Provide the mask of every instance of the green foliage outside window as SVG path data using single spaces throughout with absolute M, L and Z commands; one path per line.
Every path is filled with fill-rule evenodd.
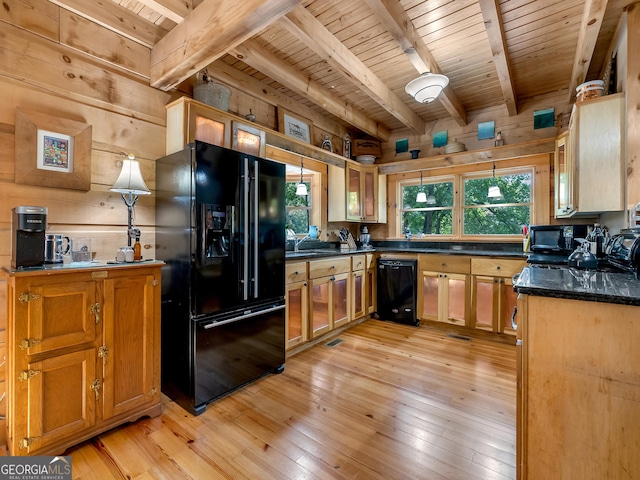
M 521 235 L 521 226 L 530 224 L 532 197 L 532 171 L 525 172 L 483 177 L 456 176 L 450 181 L 431 183 L 403 185 L 401 189 L 402 202 L 401 219 L 402 236 L 409 232 L 412 236 L 433 235 L 453 236 L 460 235 L 454 231 L 454 200 L 456 194 L 454 185 L 461 181 L 463 189 L 462 207 L 455 207 L 456 211 L 461 210 L 463 229 L 462 235 Z M 487 195 L 489 186 L 498 185 L 503 196 L 499 199 L 490 199 Z M 421 188 L 426 194 L 430 202 L 417 203 L 416 198 Z
M 311 202 L 311 195 L 301 196 L 296 194 L 296 187 L 299 182 L 287 182 L 285 185 L 286 221 L 286 228 L 292 229 L 297 234 L 304 234 L 309 231 Z M 310 182 L 304 182 L 307 186 L 307 191 L 311 193 L 311 186 Z
M 522 173 L 485 178 L 468 178 L 464 180 L 464 192 L 463 235 L 521 235 L 521 226 L 530 224 L 532 173 Z M 495 184 L 500 188 L 503 198 L 497 199 L 487 199 L 488 188 Z

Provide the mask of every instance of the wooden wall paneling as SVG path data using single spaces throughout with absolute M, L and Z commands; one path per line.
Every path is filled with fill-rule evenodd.
M 150 48 L 149 48 L 111 31 L 64 9 L 60 9 L 60 43 L 66 45 L 108 63 L 144 77 L 148 80 L 149 76 Z
M 14 125 L 0 124 L 0 182 L 7 181 L 13 181 L 14 177 Z
M 0 9 L 0 21 L 15 25 L 30 31 L 45 38 L 55 41 L 59 41 L 59 8 L 55 5 L 47 0 L 3 0 L 3 8 Z
M 170 95 L 150 87 L 146 83 L 107 64 L 68 47 L 54 43 L 14 26 L 4 25 L 3 47 L 0 51 L 0 74 L 63 96 L 65 99 L 96 105 L 106 110 L 126 114 L 161 125 L 165 125 L 166 119 L 165 105 Z
M 31 87 L 18 82 L 8 81 L 0 75 L 0 89 L 3 93 L 3 101 L 0 105 L 0 122 L 13 126 L 15 122 L 15 109 L 19 107 L 26 110 L 38 111 L 79 121 L 93 125 L 92 139 L 94 144 L 100 142 L 109 145 L 116 145 L 127 152 L 132 152 L 138 156 L 143 153 L 146 158 L 156 159 L 165 155 L 165 144 L 164 140 L 165 132 L 164 124 L 151 123 L 142 119 L 103 109 L 98 105 L 83 103 L 77 103 L 72 100 L 61 100 L 58 96 L 50 94 L 47 90 Z M 0 158 L 4 157 L 4 152 L 0 151 Z
M 640 49 L 637 48 L 640 43 L 640 3 L 635 3 L 628 8 L 627 13 L 627 63 L 626 80 L 627 144 L 627 207 L 631 207 L 640 202 Z

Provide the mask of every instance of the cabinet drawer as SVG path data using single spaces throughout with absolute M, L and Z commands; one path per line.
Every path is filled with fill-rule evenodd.
M 353 255 L 352 258 L 352 269 L 353 271 L 364 270 L 366 266 L 366 259 L 365 255 Z
M 285 283 L 288 284 L 301 281 L 307 280 L 307 262 L 299 262 L 291 263 L 287 262 L 285 265 Z
M 519 272 L 527 265 L 525 260 L 490 258 L 473 258 L 471 261 L 471 273 L 475 275 L 484 275 L 502 277 L 510 277 Z
M 343 257 L 334 257 L 320 260 L 316 260 L 309 262 L 309 278 L 313 279 L 336 274 L 349 272 L 351 267 L 351 259 L 348 255 Z
M 449 273 L 460 273 L 467 274 L 471 272 L 471 259 L 472 258 L 454 255 L 433 255 L 428 254 L 419 256 L 419 266 L 420 270 Z

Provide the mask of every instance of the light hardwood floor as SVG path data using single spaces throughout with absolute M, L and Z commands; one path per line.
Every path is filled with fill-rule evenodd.
M 75 479 L 253 479 L 257 480 L 274 479 L 515 479 L 516 352 L 514 346 L 477 340 L 468 341 L 449 337 L 443 332 L 425 327 L 416 328 L 371 319 L 338 335 L 343 342 L 332 348 L 323 343 L 287 359 L 284 374 L 268 376 L 208 406 L 205 413 L 195 418 L 164 396 L 162 416 L 122 426 L 69 450 Z

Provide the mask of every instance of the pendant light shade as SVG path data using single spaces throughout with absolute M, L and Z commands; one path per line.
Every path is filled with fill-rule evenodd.
M 495 162 L 493 165 L 493 185 L 489 187 L 488 192 L 488 198 L 493 199 L 501 199 L 504 197 L 503 196 L 498 185 L 497 184 L 495 174 Z
M 303 196 L 304 196 L 308 195 L 308 191 L 307 186 L 304 182 L 303 179 L 303 161 L 301 157 L 301 159 L 300 182 L 296 185 L 296 195 Z
M 405 91 L 417 101 L 421 103 L 430 103 L 434 101 L 448 84 L 450 80 L 444 75 L 431 73 L 427 72 L 422 74 L 421 76 L 409 82 L 405 87 Z
M 427 198 L 426 194 L 423 190 L 422 171 L 420 173 L 420 189 L 417 195 L 416 200 L 417 203 L 425 203 L 427 202 Z
M 428 195 L 426 200 L 427 204 L 431 205 L 435 205 L 436 203 L 436 199 L 434 195 Z

